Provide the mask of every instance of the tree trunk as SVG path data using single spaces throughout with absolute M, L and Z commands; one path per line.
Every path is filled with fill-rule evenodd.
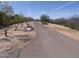
M 17 29 L 17 23 L 15 26 L 15 32 Z
M 9 36 L 7 34 L 7 28 L 5 28 L 5 37 Z

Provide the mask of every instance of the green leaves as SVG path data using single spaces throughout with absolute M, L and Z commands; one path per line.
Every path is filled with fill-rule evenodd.
M 43 23 L 48 24 L 46 23 L 50 22 L 50 17 L 47 15 L 43 15 L 40 17 L 40 21 Z

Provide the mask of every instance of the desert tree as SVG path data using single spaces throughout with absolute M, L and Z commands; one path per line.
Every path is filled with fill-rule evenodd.
M 49 23 L 50 21 L 50 17 L 47 15 L 42 15 L 41 17 L 40 15 L 40 20 L 42 23 L 46 22 L 44 23 Z
M 4 30 L 6 38 L 7 36 L 7 30 L 8 28 L 6 27 L 10 25 L 9 20 L 10 20 L 9 17 L 13 14 L 13 10 L 11 6 L 10 6 L 8 2 L 2 2 L 4 1 L 0 2 L 0 9 L 3 13 L 2 18 L 3 16 L 3 24 L 5 28 L 5 32 Z

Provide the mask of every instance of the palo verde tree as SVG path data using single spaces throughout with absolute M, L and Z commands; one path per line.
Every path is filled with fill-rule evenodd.
M 5 35 L 7 38 L 7 27 L 11 24 L 9 22 L 10 18 L 9 18 L 13 13 L 12 7 L 6 2 L 0 2 L 0 9 L 3 14 L 2 16 L 3 24 L 4 28 L 5 26 Z

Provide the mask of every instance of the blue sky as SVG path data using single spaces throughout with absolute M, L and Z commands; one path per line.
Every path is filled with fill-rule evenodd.
M 30 16 L 34 18 L 38 18 L 43 14 L 49 15 L 50 17 L 56 19 L 54 18 L 59 18 L 63 17 L 67 18 L 75 15 L 79 15 L 79 2 L 78 1 L 74 2 L 76 1 L 9 1 L 10 4 L 13 8 L 15 13 L 16 13 L 20 14 L 21 13 L 25 15 L 26 16 Z

